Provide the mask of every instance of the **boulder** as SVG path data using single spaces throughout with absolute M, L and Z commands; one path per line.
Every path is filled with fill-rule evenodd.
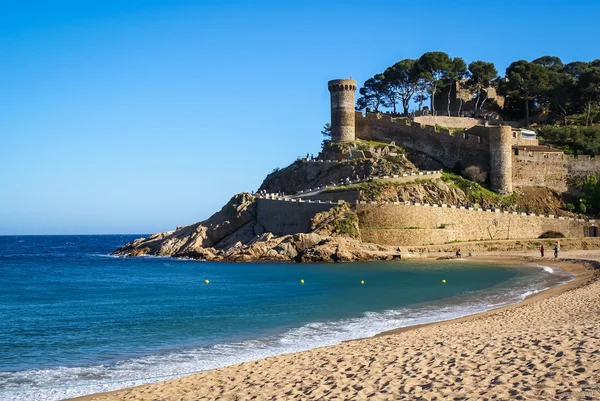
M 298 255 L 298 250 L 297 252 L 296 247 L 289 242 L 282 242 L 273 249 L 279 254 L 283 256 L 284 256 L 290 260 L 294 260 Z
M 301 233 L 293 235 L 293 240 L 298 251 L 303 253 L 307 249 L 312 248 L 316 245 L 320 243 L 324 238 L 318 234 L 312 233 Z

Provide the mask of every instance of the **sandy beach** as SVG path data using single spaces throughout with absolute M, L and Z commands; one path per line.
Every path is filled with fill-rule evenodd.
M 226 367 L 176 379 L 112 392 L 75 398 L 80 401 L 138 400 L 177 401 L 208 400 L 265 400 L 286 399 L 309 400 L 329 399 L 412 400 L 600 400 L 600 271 L 594 269 L 600 259 L 600 251 L 563 251 L 558 261 L 545 257 L 543 265 L 556 266 L 576 274 L 576 278 L 567 284 L 537 294 L 518 304 L 480 314 L 445 322 L 399 329 L 378 336 L 294 354 L 283 355 Z M 483 260 L 515 258 L 541 263 L 534 252 L 497 256 L 478 256 Z

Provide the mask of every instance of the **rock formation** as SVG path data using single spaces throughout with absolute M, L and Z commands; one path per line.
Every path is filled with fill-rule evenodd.
M 243 193 L 234 196 L 222 209 L 207 220 L 167 232 L 155 234 L 147 238 L 140 238 L 114 251 L 113 255 L 126 256 L 137 256 L 146 255 L 184 257 L 214 261 L 232 261 L 236 262 L 259 261 L 312 262 L 330 262 L 364 260 L 388 260 L 400 256 L 395 248 L 361 243 L 359 237 L 358 219 L 347 204 L 338 205 L 328 212 L 319 213 L 313 219 L 311 232 L 277 237 L 270 233 L 256 233 L 256 206 L 251 194 Z
M 136 240 L 114 251 L 113 255 L 128 256 L 151 255 L 181 257 L 217 261 L 277 261 L 316 262 L 387 259 L 400 257 L 398 248 L 394 247 L 362 243 L 359 216 L 346 202 L 312 216 L 307 232 L 297 232 L 290 235 L 276 235 L 266 230 L 258 221 L 258 201 L 252 194 L 242 193 L 236 195 L 219 211 L 204 221 Z M 358 141 L 353 144 L 335 144 L 326 148 L 330 152 L 360 153 L 362 157 L 341 162 L 299 160 L 287 167 L 269 174 L 260 187 L 260 191 L 291 194 L 357 177 L 368 179 L 357 184 L 345 184 L 302 195 L 309 199 L 330 198 L 336 202 L 341 199 L 353 199 L 369 202 L 416 202 L 434 204 L 465 205 L 490 208 L 501 208 L 514 211 L 548 209 L 558 215 L 562 215 L 560 198 L 550 190 L 533 188 L 505 199 L 485 190 L 473 182 L 451 175 L 427 179 L 419 177 L 411 181 L 397 182 L 390 180 L 368 180 L 369 178 L 407 174 L 418 171 L 414 165 L 404 157 L 403 150 L 392 144 L 379 144 Z M 287 197 L 290 204 L 298 199 Z

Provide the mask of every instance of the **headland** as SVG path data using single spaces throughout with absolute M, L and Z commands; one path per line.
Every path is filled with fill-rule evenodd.
M 204 221 L 136 240 L 116 250 L 113 254 L 123 256 L 157 255 L 220 261 L 344 262 L 348 261 L 404 259 L 422 255 L 438 245 L 447 248 L 462 242 L 483 242 L 469 250 L 481 249 L 488 242 L 512 241 L 511 248 L 524 243 L 553 248 L 576 242 L 578 248 L 598 248 L 598 222 L 592 215 L 576 214 L 564 199 L 581 197 L 581 182 L 587 177 L 594 177 L 600 170 L 600 157 L 566 155 L 559 149 L 543 146 L 528 131 L 497 121 L 457 117 L 441 117 L 450 127 L 420 123 L 413 118 L 354 111 L 355 80 L 330 80 L 328 87 L 331 97 L 331 128 L 319 156 L 300 158 L 286 168 L 277 169 L 267 176 L 256 192 L 237 194 L 218 212 Z M 423 121 L 436 121 L 436 116 Z

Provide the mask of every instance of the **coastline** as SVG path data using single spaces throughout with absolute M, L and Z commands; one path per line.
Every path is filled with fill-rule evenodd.
M 556 296 L 564 292 L 572 290 L 589 283 L 594 279 L 594 274 L 600 274 L 584 266 L 592 260 L 576 259 L 566 259 L 548 260 L 543 258 L 516 256 L 501 257 L 495 256 L 481 256 L 473 257 L 472 260 L 499 262 L 507 262 L 511 261 L 526 262 L 541 262 L 550 267 L 557 267 L 564 271 L 574 275 L 573 279 L 567 282 L 530 295 L 521 301 L 486 311 L 472 314 L 454 319 L 440 321 L 409 326 L 386 331 L 375 335 L 380 336 L 392 335 L 414 330 L 430 326 L 442 326 L 461 322 L 478 318 L 504 310 L 508 310 L 521 307 L 522 306 Z
M 195 399 L 212 399 L 209 383 L 213 382 L 215 377 L 229 376 L 237 370 L 244 370 L 255 365 L 275 365 L 292 361 L 292 366 L 294 358 L 311 359 L 317 354 L 325 353 L 329 354 L 347 346 L 366 346 L 370 342 L 380 339 L 400 338 L 428 331 L 452 331 L 455 326 L 463 324 L 472 324 L 478 320 L 495 319 L 507 313 L 519 313 L 519 309 L 554 299 L 564 294 L 586 288 L 593 285 L 598 285 L 598 270 L 592 271 L 591 264 L 600 260 L 600 251 L 587 251 L 593 258 L 577 257 L 576 252 L 568 252 L 567 258 L 555 259 L 533 257 L 528 253 L 501 256 L 495 255 L 483 255 L 471 258 L 473 260 L 503 262 L 517 261 L 528 263 L 536 263 L 543 262 L 544 266 L 557 267 L 575 275 L 573 279 L 566 283 L 531 295 L 519 302 L 494 309 L 450 320 L 436 322 L 404 327 L 384 332 L 372 337 L 347 341 L 339 344 L 291 354 L 285 354 L 236 365 L 232 365 L 170 380 L 102 393 L 93 394 L 69 399 L 80 401 L 129 399 L 134 400 L 142 399 L 155 391 L 160 392 L 162 399 L 180 399 L 182 394 L 188 394 Z M 281 381 L 272 385 L 273 391 L 280 386 L 285 386 L 285 382 Z M 273 372 L 267 371 L 257 373 L 256 380 L 263 374 L 270 376 Z M 331 370 L 339 372 L 339 366 Z M 249 391 L 254 387 L 250 386 L 245 389 Z M 171 396 L 167 394 L 174 392 Z

